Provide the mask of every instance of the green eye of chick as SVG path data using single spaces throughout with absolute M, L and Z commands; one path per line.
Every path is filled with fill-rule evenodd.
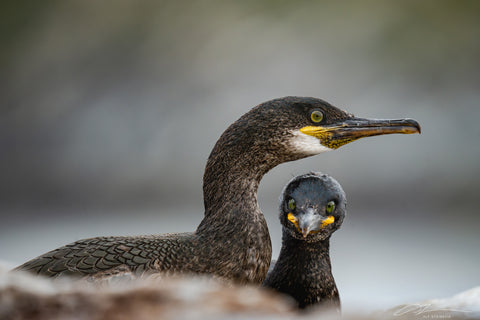
M 288 202 L 288 208 L 293 211 L 296 207 L 296 203 L 294 199 L 290 199 Z
M 327 203 L 326 209 L 327 213 L 331 213 L 333 212 L 335 208 L 335 204 L 334 201 L 331 201 Z

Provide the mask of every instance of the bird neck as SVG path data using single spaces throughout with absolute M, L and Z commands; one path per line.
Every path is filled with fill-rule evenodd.
M 210 154 L 205 170 L 203 183 L 205 218 L 214 217 L 220 215 L 233 214 L 238 211 L 260 212 L 257 201 L 257 190 L 262 177 L 271 169 L 285 160 L 277 156 L 275 150 L 270 150 L 265 145 L 265 141 L 258 138 L 254 130 L 246 130 L 237 121 L 223 133 Z
M 205 172 L 203 189 L 204 195 L 205 217 L 214 216 L 221 214 L 223 215 L 229 212 L 239 211 L 259 211 L 257 196 L 258 187 L 261 179 L 268 169 L 262 168 L 257 169 L 239 157 L 236 161 L 224 160 L 220 166 L 215 162 L 218 158 L 208 163 L 206 172 Z
M 219 264 L 230 266 L 229 273 L 229 278 L 238 278 L 242 284 L 245 278 L 248 282 L 260 283 L 264 280 L 271 260 L 271 242 L 266 221 L 258 205 L 257 198 L 257 189 L 262 178 L 270 169 L 287 160 L 280 155 L 285 153 L 277 142 L 270 139 L 271 133 L 265 128 L 259 128 L 252 116 L 256 113 L 252 110 L 230 126 L 222 135 L 217 142 L 210 155 L 205 170 L 203 183 L 205 215 L 195 233 L 199 242 L 199 247 L 206 248 L 215 248 L 207 254 Z M 213 247 L 212 243 L 218 244 Z
M 239 236 L 239 226 L 248 233 L 260 232 L 269 234 L 265 219 L 259 207 L 257 199 L 257 193 L 259 184 L 263 176 L 271 168 L 263 162 L 257 163 L 258 158 L 251 159 L 252 155 L 241 154 L 224 149 L 219 153 L 214 149 L 207 163 L 204 178 L 204 183 L 203 187 L 204 193 L 205 216 L 196 232 L 206 231 L 221 227 L 223 229 L 230 227 L 236 228 L 235 233 Z
M 297 301 L 300 308 L 315 304 L 322 304 L 329 308 L 340 309 L 340 301 L 337 288 L 331 270 L 331 264 L 329 254 L 329 239 L 313 242 L 308 242 L 304 240 L 293 238 L 287 231 L 283 230 L 283 239 L 280 255 L 270 276 L 266 281 L 265 285 L 287 294 L 293 297 Z
M 329 238 L 320 241 L 310 242 L 292 237 L 288 232 L 284 230 L 282 240 L 282 246 L 278 262 L 277 263 L 296 266 L 301 269 L 293 273 L 293 275 L 309 275 L 309 281 L 313 281 L 317 280 L 321 281 L 326 277 L 333 277 L 331 271 L 331 262 L 329 254 Z

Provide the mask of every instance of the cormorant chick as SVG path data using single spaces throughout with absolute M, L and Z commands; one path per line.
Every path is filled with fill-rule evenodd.
M 287 184 L 282 193 L 280 205 L 280 219 L 283 231 L 281 252 L 278 259 L 262 285 L 292 296 L 298 303 L 299 308 L 303 308 L 317 304 L 340 311 L 340 302 L 339 295 L 331 269 L 331 265 L 329 253 L 329 240 L 334 231 L 340 228 L 346 213 L 346 196 L 340 184 L 330 176 L 319 173 L 310 173 L 296 177 Z
M 16 269 L 53 277 L 65 275 L 78 276 L 95 280 L 119 274 L 129 274 L 136 277 L 149 273 L 183 274 L 187 273 L 204 274 L 241 283 L 261 284 L 267 273 L 271 258 L 271 243 L 266 222 L 257 202 L 257 190 L 261 179 L 269 170 L 284 162 L 296 160 L 331 150 L 363 137 L 395 133 L 420 133 L 420 125 L 412 119 L 392 120 L 372 120 L 358 118 L 319 99 L 306 97 L 284 97 L 260 104 L 242 116 L 227 129 L 218 140 L 209 157 L 204 174 L 203 185 L 205 216 L 195 232 L 147 236 L 119 237 L 102 237 L 80 240 L 42 255 L 20 266 Z

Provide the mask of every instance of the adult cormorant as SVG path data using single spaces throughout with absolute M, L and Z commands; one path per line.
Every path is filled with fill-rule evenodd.
M 138 276 L 148 273 L 165 273 L 169 274 L 190 273 L 210 274 L 216 277 L 242 283 L 263 283 L 271 260 L 271 243 L 266 222 L 257 202 L 257 191 L 260 180 L 269 170 L 283 162 L 300 159 L 334 149 L 360 138 L 393 133 L 420 133 L 420 125 L 412 119 L 392 120 L 373 120 L 357 118 L 319 99 L 306 97 L 285 97 L 261 103 L 242 116 L 223 133 L 214 147 L 207 162 L 203 182 L 205 216 L 195 232 L 147 236 L 119 237 L 100 237 L 80 240 L 44 254 L 16 268 L 51 277 L 66 275 L 97 279 L 125 273 Z
M 301 309 L 315 304 L 340 310 L 340 302 L 339 295 L 331 269 L 331 265 L 329 253 L 329 241 L 331 236 L 341 225 L 346 213 L 346 196 L 340 184 L 334 179 L 326 174 L 316 173 L 310 173 L 293 178 L 283 190 L 280 203 L 280 219 L 282 226 L 282 247 L 279 257 L 274 266 L 268 273 L 263 285 L 264 286 L 289 295 L 296 300 Z

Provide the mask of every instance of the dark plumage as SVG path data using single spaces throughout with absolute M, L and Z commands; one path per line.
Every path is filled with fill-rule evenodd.
M 328 175 L 317 173 L 309 173 L 295 178 L 289 182 L 282 193 L 280 207 L 280 218 L 283 234 L 281 251 L 277 261 L 264 282 L 264 286 L 292 296 L 297 302 L 300 308 L 318 304 L 324 307 L 334 308 L 340 311 L 340 302 L 339 295 L 331 269 L 331 265 L 329 253 L 329 240 L 331 236 L 341 225 L 346 213 L 346 196 L 340 184 Z
M 265 219 L 259 208 L 256 195 L 259 183 L 264 174 L 280 163 L 299 159 L 333 149 L 361 137 L 391 133 L 416 133 L 420 131 L 418 123 L 412 120 L 369 120 L 356 118 L 320 99 L 300 97 L 285 97 L 260 104 L 245 114 L 228 128 L 217 142 L 211 153 L 206 166 L 203 183 L 205 216 L 196 231 L 192 233 L 173 234 L 137 237 L 105 237 L 81 240 L 49 252 L 20 266 L 16 270 L 28 271 L 52 277 L 67 275 L 99 279 L 115 274 L 129 273 L 135 276 L 141 276 L 146 273 L 204 273 L 241 283 L 260 283 L 264 280 L 271 258 L 271 243 Z

